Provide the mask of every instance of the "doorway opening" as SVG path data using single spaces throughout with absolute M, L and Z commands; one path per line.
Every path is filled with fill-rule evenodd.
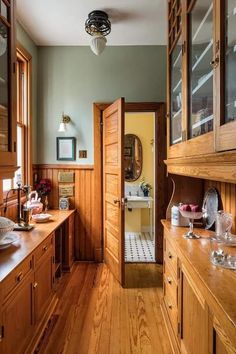
M 125 262 L 128 263 L 134 262 L 151 263 L 155 262 L 155 168 L 155 116 L 154 112 L 125 112 L 124 133 L 125 133 L 124 142 L 124 154 L 123 152 L 124 165 L 125 225 Z
M 154 252 L 153 262 L 162 263 L 163 259 L 163 227 L 161 223 L 161 219 L 165 218 L 168 195 L 167 194 L 167 185 L 166 168 L 164 162 L 166 158 L 166 136 L 165 103 L 125 103 L 123 98 L 111 104 L 103 103 L 94 103 L 94 144 L 95 148 L 94 153 L 94 189 L 96 192 L 94 199 L 94 235 L 96 240 L 95 257 L 97 261 L 104 261 L 121 284 L 125 284 L 125 216 L 127 200 L 125 194 L 124 144 L 125 140 L 125 114 L 130 113 L 150 113 L 154 118 L 154 138 L 153 147 L 155 159 L 154 168 L 154 178 L 151 195 L 154 207 L 151 215 L 153 230 L 150 230 L 150 214 L 147 212 L 147 220 L 143 224 L 143 230 L 146 228 L 151 235 L 155 232 Z M 150 146 L 153 141 L 149 141 Z

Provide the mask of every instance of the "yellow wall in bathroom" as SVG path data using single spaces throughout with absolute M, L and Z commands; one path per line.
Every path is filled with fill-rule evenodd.
M 152 147 L 151 142 L 154 138 L 154 113 L 149 112 L 143 113 L 125 113 L 125 134 L 134 134 L 138 136 L 141 141 L 142 145 L 143 153 L 143 164 L 142 173 L 139 179 L 133 182 L 125 182 L 131 184 L 139 184 L 142 178 L 144 177 L 145 181 L 151 184 L 152 188 L 150 194 L 153 198 L 154 192 L 154 144 Z M 149 209 L 142 209 L 141 214 L 141 222 L 142 226 L 149 226 Z M 130 218 L 130 212 L 128 215 L 126 212 L 126 216 L 128 219 L 129 231 L 132 231 L 132 226 L 135 230 L 135 217 Z M 136 221 L 139 214 L 132 210 L 137 216 Z

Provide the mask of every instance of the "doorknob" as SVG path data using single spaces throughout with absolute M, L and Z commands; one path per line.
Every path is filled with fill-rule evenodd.
M 113 200 L 114 204 L 119 204 L 120 206 L 120 200 L 119 199 L 115 199 Z

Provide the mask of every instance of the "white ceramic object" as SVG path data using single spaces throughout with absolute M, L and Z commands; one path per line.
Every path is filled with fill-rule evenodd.
M 0 217 L 0 241 L 6 236 L 7 232 L 9 232 L 13 231 L 15 224 L 14 222 L 9 219 L 4 217 Z
M 32 219 L 37 223 L 42 223 L 46 222 L 50 220 L 52 216 L 51 214 L 36 214 L 32 216 Z
M 5 236 L 3 240 L 0 241 L 0 250 L 6 249 L 7 248 L 11 246 L 12 244 L 20 239 L 20 237 L 17 233 L 13 232 L 8 232 Z

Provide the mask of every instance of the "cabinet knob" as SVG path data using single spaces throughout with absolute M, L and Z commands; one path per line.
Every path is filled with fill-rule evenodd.
M 167 280 L 169 284 L 172 284 L 172 280 L 171 277 L 167 277 Z
M 16 278 L 17 282 L 20 282 L 21 281 L 23 277 L 23 273 L 21 271 L 17 276 Z
M 168 306 L 169 309 L 172 309 L 172 304 L 169 303 Z
M 44 246 L 43 249 L 43 251 L 47 251 L 48 247 L 46 246 Z
M 218 55 L 215 59 L 210 62 L 210 65 L 214 68 L 216 68 L 218 66 L 219 62 L 219 58 Z
M 173 257 L 171 253 L 169 251 L 168 255 L 169 259 L 172 259 Z
M 119 204 L 120 206 L 120 200 L 119 199 L 115 199 L 113 200 L 114 204 Z
M 38 283 L 36 281 L 33 285 L 33 289 L 36 289 L 38 285 Z

